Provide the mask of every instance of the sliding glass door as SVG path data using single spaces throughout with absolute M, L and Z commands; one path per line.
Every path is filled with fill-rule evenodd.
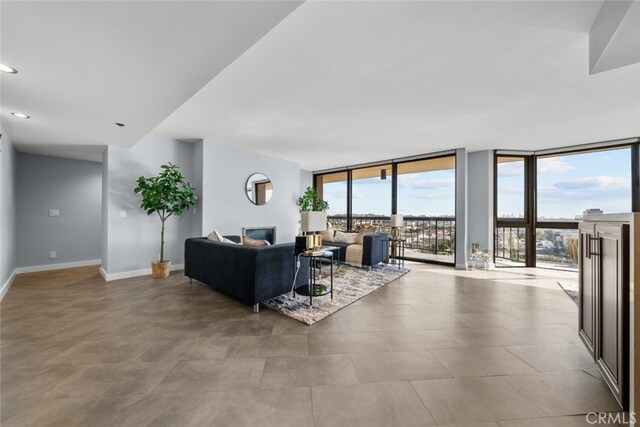
M 403 214 L 405 227 L 402 231 L 406 242 L 406 257 L 412 259 L 437 261 L 447 263 L 454 263 L 456 222 L 455 221 L 455 155 L 443 157 L 402 163 L 397 164 L 397 213 Z
M 497 266 L 525 266 L 527 258 L 527 239 L 530 226 L 527 211 L 526 171 L 527 161 L 526 157 L 520 156 L 497 156 L 495 172 L 496 187 L 495 198 L 496 220 L 494 250 L 494 258 Z

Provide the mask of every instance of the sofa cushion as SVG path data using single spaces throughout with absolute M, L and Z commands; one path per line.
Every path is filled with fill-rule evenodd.
M 354 244 L 356 239 L 357 235 L 356 233 L 351 233 L 339 231 L 336 230 L 335 233 L 334 241 L 339 243 Z
M 364 237 L 366 234 L 370 234 L 375 233 L 375 227 L 361 227 L 359 230 L 355 240 L 355 244 L 359 244 L 362 245 L 363 243 Z

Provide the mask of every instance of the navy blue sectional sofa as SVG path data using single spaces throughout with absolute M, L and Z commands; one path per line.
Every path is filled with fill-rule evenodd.
M 252 247 L 216 242 L 203 238 L 190 238 L 185 241 L 185 265 L 184 274 L 191 279 L 194 279 L 245 304 L 252 306 L 256 313 L 259 309 L 259 303 L 291 291 L 294 273 L 294 243 L 275 244 L 270 246 Z M 306 283 L 308 276 L 308 263 L 301 263 L 301 268 L 297 277 L 296 284 L 301 285 Z M 240 236 L 224 236 L 235 242 L 241 242 Z

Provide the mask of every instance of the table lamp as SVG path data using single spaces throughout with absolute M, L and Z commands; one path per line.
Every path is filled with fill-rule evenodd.
M 395 239 L 399 238 L 399 228 L 404 226 L 403 225 L 403 215 L 399 214 L 393 214 L 390 216 L 391 236 L 391 237 Z
M 323 211 L 305 211 L 301 213 L 301 230 L 305 233 L 313 233 L 311 234 L 306 234 L 306 246 L 307 250 L 312 251 L 318 250 L 322 245 L 322 238 L 320 234 L 315 234 L 319 231 L 326 231 L 327 227 L 327 214 Z

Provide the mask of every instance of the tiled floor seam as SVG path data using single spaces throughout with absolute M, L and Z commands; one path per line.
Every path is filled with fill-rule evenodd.
M 499 347 L 502 348 L 514 357 L 521 361 L 523 363 L 535 370 L 536 372 L 540 373 L 549 372 L 547 371 L 542 371 L 536 368 L 519 357 L 515 354 L 510 351 L 508 347 L 511 347 L 509 346 L 505 347 Z M 539 344 L 534 344 L 537 345 Z
M 408 381 L 408 383 L 411 388 L 420 401 L 427 412 L 436 425 L 438 425 L 437 421 L 436 420 L 429 410 L 429 409 L 418 393 L 413 385 L 412 381 Z

